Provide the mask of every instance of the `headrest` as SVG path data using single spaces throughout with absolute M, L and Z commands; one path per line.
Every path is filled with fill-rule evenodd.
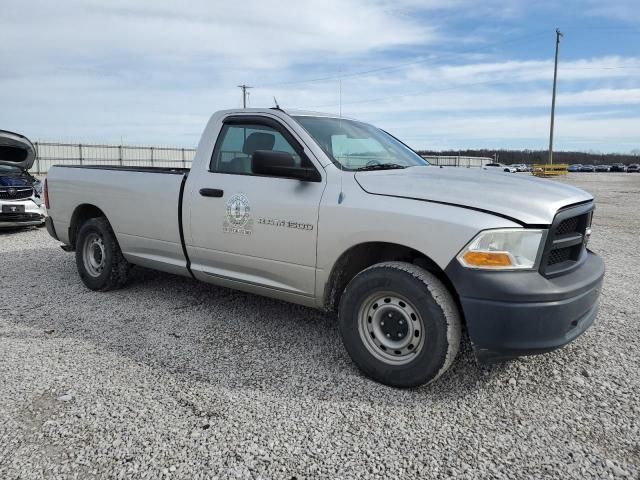
M 248 136 L 244 142 L 243 149 L 243 153 L 250 155 L 257 150 L 272 150 L 275 143 L 275 135 L 269 133 L 257 132 L 253 132 Z

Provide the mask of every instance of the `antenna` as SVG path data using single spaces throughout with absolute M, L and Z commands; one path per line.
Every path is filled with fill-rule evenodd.
M 273 96 L 273 98 L 275 106 L 276 109 L 280 109 L 278 102 L 275 96 Z
M 340 78 L 339 83 L 339 116 L 341 119 L 342 115 L 342 78 Z

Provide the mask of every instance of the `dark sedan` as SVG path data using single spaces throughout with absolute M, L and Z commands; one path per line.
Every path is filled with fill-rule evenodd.
M 626 172 L 628 167 L 623 164 L 619 163 L 611 166 L 609 171 L 612 172 Z
M 640 164 L 630 164 L 627 168 L 627 173 L 640 173 Z

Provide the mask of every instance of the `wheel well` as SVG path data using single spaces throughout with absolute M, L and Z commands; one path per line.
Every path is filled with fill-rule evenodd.
M 337 311 L 343 291 L 351 280 L 361 271 L 375 264 L 387 261 L 402 261 L 414 264 L 434 274 L 445 284 L 459 304 L 458 296 L 455 289 L 443 270 L 431 259 L 419 251 L 402 245 L 384 242 L 367 242 L 353 247 L 342 254 L 333 266 L 328 282 L 325 288 L 325 308 L 329 311 Z
M 89 218 L 106 217 L 104 213 L 96 206 L 89 204 L 82 204 L 77 207 L 72 215 L 69 230 L 69 241 L 71 246 L 75 249 L 76 243 L 77 235 L 80 228 Z

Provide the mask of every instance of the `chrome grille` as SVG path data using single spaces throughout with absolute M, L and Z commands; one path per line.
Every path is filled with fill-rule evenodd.
M 0 187 L 0 200 L 22 200 L 30 198 L 33 194 L 33 188 L 29 187 Z

